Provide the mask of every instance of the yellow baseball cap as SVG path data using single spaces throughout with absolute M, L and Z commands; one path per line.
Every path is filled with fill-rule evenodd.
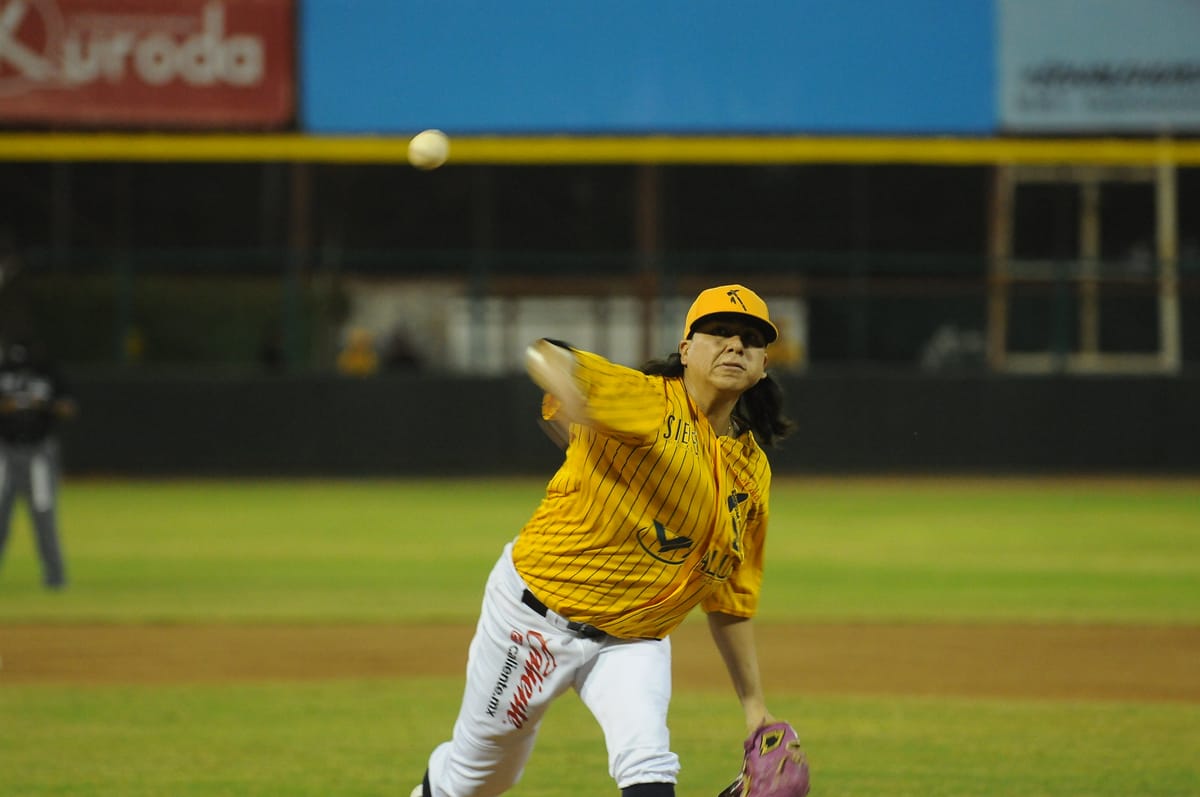
M 771 321 L 766 303 L 754 291 L 740 284 L 731 284 L 706 289 L 699 294 L 687 313 L 683 336 L 689 339 L 696 324 L 709 316 L 720 314 L 731 314 L 745 316 L 760 328 L 768 345 L 778 338 L 778 330 Z

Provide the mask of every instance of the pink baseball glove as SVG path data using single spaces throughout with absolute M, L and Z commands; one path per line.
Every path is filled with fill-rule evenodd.
M 761 726 L 744 743 L 745 752 L 742 769 L 738 777 L 717 797 L 803 797 L 808 794 L 810 783 L 808 763 L 797 733 L 791 725 L 784 721 Z

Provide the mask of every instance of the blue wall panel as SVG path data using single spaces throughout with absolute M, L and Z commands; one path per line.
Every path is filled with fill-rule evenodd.
M 996 125 L 993 3 L 989 0 L 745 0 L 604 0 L 588 3 L 543 0 L 303 0 L 300 18 L 301 123 L 306 131 L 402 133 L 438 126 L 452 133 L 644 133 L 991 134 Z

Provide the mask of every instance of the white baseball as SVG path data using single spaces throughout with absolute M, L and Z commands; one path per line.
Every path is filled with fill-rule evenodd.
M 445 133 L 436 129 L 427 129 L 417 134 L 410 140 L 407 153 L 409 162 L 418 169 L 427 170 L 435 169 L 445 163 L 449 156 L 450 144 L 449 139 Z

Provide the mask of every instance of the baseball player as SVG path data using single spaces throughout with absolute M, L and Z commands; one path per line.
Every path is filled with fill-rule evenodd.
M 0 364 L 0 557 L 7 542 L 14 503 L 18 494 L 24 498 L 32 515 L 45 586 L 50 589 L 62 589 L 66 584 L 66 575 L 58 535 L 56 516 L 59 463 L 59 446 L 55 434 L 57 421 L 75 415 L 76 405 L 52 366 L 47 362 L 34 357 L 29 344 L 17 341 L 5 347 Z
M 771 473 L 763 448 L 789 432 L 792 425 L 782 414 L 782 392 L 766 373 L 767 347 L 779 335 L 760 296 L 742 285 L 725 285 L 702 291 L 688 311 L 678 352 L 636 371 L 547 338 L 528 347 L 525 364 L 533 380 L 546 391 L 542 415 L 567 423 L 566 460 L 549 482 L 544 499 L 516 538 L 506 545 L 487 582 L 477 628 L 469 649 L 465 692 L 451 739 L 433 750 L 424 780 L 411 797 L 485 797 L 502 794 L 519 781 L 549 703 L 573 688 L 596 718 L 605 735 L 610 773 L 624 797 L 673 796 L 680 761 L 670 749 L 667 718 L 671 689 L 671 633 L 697 605 L 706 612 L 713 639 L 729 671 L 750 730 L 772 720 L 762 690 L 751 623 L 760 595 Z

